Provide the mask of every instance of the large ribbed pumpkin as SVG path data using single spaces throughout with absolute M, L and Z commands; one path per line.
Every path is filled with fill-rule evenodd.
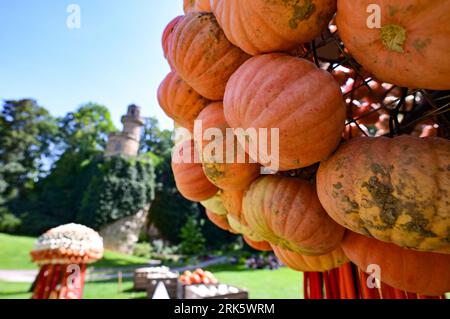
M 228 220 L 226 215 L 218 215 L 208 210 L 206 210 L 206 214 L 208 219 L 215 225 L 219 228 L 226 231 L 231 231 L 230 224 L 229 226 Z
M 203 201 L 212 197 L 218 192 L 218 188 L 211 183 L 206 177 L 203 172 L 201 164 L 198 160 L 193 140 L 188 140 L 181 144 L 175 146 L 172 158 L 172 168 L 177 188 L 184 197 L 192 201 Z
M 393 244 L 386 243 L 357 234 L 352 232 L 348 232 L 341 246 L 350 260 L 354 263 L 363 271 L 368 271 L 368 265 L 378 265 L 381 271 L 380 276 L 381 281 L 395 288 L 407 291 L 413 293 L 418 293 L 423 295 L 438 296 L 450 291 L 450 255 L 425 252 L 419 252 L 399 247 Z
M 233 233 L 240 234 L 241 234 L 247 237 L 251 240 L 256 242 L 260 242 L 264 241 L 264 239 L 250 227 L 248 225 L 244 224 L 243 224 L 232 216 L 232 215 L 228 214 L 227 216 L 228 222 Z
M 340 35 L 346 47 L 350 52 L 363 66 L 380 80 L 406 87 L 440 90 L 450 89 L 450 64 L 445 62 L 450 55 L 450 1 L 405 0 L 401 1 L 381 0 L 362 0 L 358 1 L 338 0 L 337 24 Z M 380 25 L 376 25 L 376 15 L 381 16 Z M 374 5 L 381 9 L 379 12 Z
M 261 237 L 272 244 L 299 253 L 307 255 L 322 255 L 333 251 L 340 243 L 344 234 L 344 228 L 333 221 L 326 213 L 318 200 L 314 185 L 302 179 L 279 176 L 262 176 L 252 184 L 246 192 L 243 201 L 243 210 L 246 222 Z
M 317 190 L 321 203 L 329 215 L 340 224 L 358 233 L 370 236 L 386 242 L 391 242 L 401 246 L 418 250 L 446 253 L 450 253 L 450 206 L 449 202 L 450 186 L 450 141 L 439 138 L 419 138 L 405 135 L 391 139 L 382 137 L 378 138 L 356 138 L 341 146 L 331 158 L 321 163 L 317 177 Z
M 320 256 L 308 256 L 301 254 L 273 245 L 272 244 L 272 249 L 279 260 L 288 267 L 294 270 L 304 272 L 323 272 L 331 270 L 339 267 L 350 261 L 349 260 L 340 246 L 331 252 Z
M 257 242 L 252 240 L 246 236 L 244 235 L 243 237 L 245 242 L 252 248 L 259 251 L 271 251 L 273 250 L 271 246 L 268 242 L 264 241 L 261 241 Z
M 171 118 L 177 123 L 183 127 L 189 129 L 192 133 L 194 126 L 194 122 L 200 112 L 211 102 L 199 94 L 183 80 L 179 76 L 176 71 L 171 71 L 166 77 L 160 85 L 158 91 L 158 101 L 165 114 Z
M 227 146 L 226 131 L 228 125 L 225 119 L 222 102 L 216 102 L 207 106 L 198 116 L 197 121 L 202 123 L 203 131 L 203 136 L 196 138 L 196 142 L 203 141 L 201 148 L 203 150 L 202 157 L 203 168 L 206 175 L 210 181 L 218 187 L 224 190 L 243 190 L 254 180 L 260 175 L 260 165 L 256 163 L 250 163 L 250 158 L 242 148 L 241 152 L 243 155 L 242 162 L 240 162 L 237 154 L 240 146 L 237 141 L 232 132 L 229 133 L 233 142 L 230 148 Z M 209 129 L 214 129 L 223 136 L 216 136 L 209 141 L 205 138 Z M 233 161 L 228 161 L 228 154 Z M 223 156 L 218 156 L 220 151 Z
M 188 13 L 182 20 L 178 22 L 170 38 L 169 45 L 169 59 L 182 78 L 191 86 L 204 97 L 213 100 L 222 100 L 227 82 L 230 77 L 241 64 L 249 58 L 249 56 L 229 42 L 220 28 L 213 14 L 201 12 L 203 13 Z
M 225 33 L 230 41 L 248 53 L 254 55 L 270 52 L 285 51 L 292 49 L 301 44 L 312 40 L 319 35 L 327 26 L 336 9 L 336 0 L 253 0 L 249 1 L 235 0 L 211 0 L 212 9 Z
M 232 128 L 253 129 L 258 130 L 258 138 L 264 142 L 263 135 L 259 134 L 259 129 L 268 129 L 268 150 L 272 150 L 272 135 L 270 129 L 279 129 L 279 162 L 280 170 L 288 170 L 307 167 L 328 157 L 336 148 L 340 141 L 345 122 L 346 110 L 341 92 L 338 84 L 331 74 L 318 68 L 308 61 L 282 54 L 268 54 L 252 58 L 242 65 L 231 78 L 227 86 L 224 102 L 226 120 Z M 250 156 L 265 166 L 271 163 L 265 163 L 262 158 L 250 150 Z
M 183 7 L 185 13 L 194 12 L 209 12 L 211 11 L 210 0 L 184 0 Z
M 223 203 L 221 196 L 221 192 L 220 190 L 217 194 L 210 198 L 206 200 L 201 202 L 200 204 L 212 213 L 222 216 L 226 216 L 228 213 Z
M 162 45 L 164 56 L 167 60 L 168 59 L 168 55 L 170 38 L 174 29 L 176 25 L 183 17 L 184 16 L 178 16 L 169 22 L 169 23 L 166 27 L 163 32 L 162 41 Z M 168 60 L 170 66 L 173 67 L 172 63 Z
M 247 223 L 242 212 L 242 206 L 244 194 L 244 190 L 223 190 L 220 195 L 224 206 L 228 213 L 229 214 L 242 224 L 247 225 Z

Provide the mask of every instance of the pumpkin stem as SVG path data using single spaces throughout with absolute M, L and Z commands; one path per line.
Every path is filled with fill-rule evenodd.
M 382 26 L 381 31 L 381 40 L 385 47 L 389 50 L 401 53 L 405 52 L 404 51 L 403 46 L 406 40 L 406 30 L 401 26 L 393 24 Z

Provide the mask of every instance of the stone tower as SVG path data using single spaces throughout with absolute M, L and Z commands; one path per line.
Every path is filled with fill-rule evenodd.
M 132 254 L 134 246 L 138 240 L 139 234 L 146 221 L 150 205 L 149 203 L 145 208 L 134 214 L 105 226 L 99 231 L 103 238 L 104 245 L 105 249 L 128 254 Z M 137 105 L 130 105 L 127 110 L 127 114 L 122 117 L 123 128 L 122 132 L 110 133 L 108 140 L 108 144 L 105 153 L 105 157 L 118 155 L 133 156 L 138 156 L 141 134 L 141 130 L 144 124 L 143 119 L 140 114 L 141 110 Z
M 123 116 L 121 120 L 123 124 L 123 128 L 122 132 L 110 133 L 108 140 L 108 144 L 105 152 L 105 156 L 123 155 L 130 156 L 137 156 L 138 154 L 141 135 L 141 130 L 144 124 L 143 118 L 140 116 L 141 108 L 135 105 L 130 105 L 128 108 L 127 114 Z

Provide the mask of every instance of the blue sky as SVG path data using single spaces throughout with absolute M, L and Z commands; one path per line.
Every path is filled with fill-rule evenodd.
M 159 83 L 170 70 L 163 56 L 161 45 L 161 37 L 163 29 L 172 18 L 182 13 L 182 0 L 38 0 L 0 0 L 0 100 L 26 98 L 34 98 L 54 115 L 59 116 L 76 109 L 80 105 L 90 101 L 102 104 L 109 108 L 116 126 L 120 128 L 120 116 L 125 112 L 127 105 L 134 103 L 142 107 L 144 116 L 156 116 L 164 128 L 173 128 L 172 122 L 159 108 L 156 97 L 156 93 Z M 66 22 L 69 15 L 66 8 L 71 4 L 78 4 L 81 10 L 81 29 L 69 29 Z

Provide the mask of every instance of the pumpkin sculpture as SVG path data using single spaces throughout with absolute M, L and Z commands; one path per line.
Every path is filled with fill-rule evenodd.
M 158 90 L 158 100 L 161 107 L 165 113 L 177 123 L 183 127 L 193 132 L 195 120 L 201 111 L 203 109 L 211 102 L 196 92 L 196 91 L 180 78 L 176 71 L 171 71 L 166 77 L 161 84 Z
M 363 66 L 380 80 L 405 87 L 439 90 L 450 89 L 450 65 L 445 62 L 450 54 L 450 0 L 441 1 L 411 0 L 400 1 L 382 0 L 366 0 L 358 1 L 338 0 L 337 25 L 341 37 L 346 47 L 350 52 Z M 368 13 L 368 9 L 374 11 Z M 380 16 L 381 21 L 377 21 Z
M 232 128 L 257 129 L 259 144 L 264 141 L 259 129 L 279 129 L 279 169 L 283 171 L 306 167 L 327 158 L 337 147 L 341 139 L 341 134 L 344 128 L 346 109 L 338 83 L 329 73 L 318 68 L 308 61 L 282 54 L 268 54 L 252 58 L 241 66 L 231 78 L 227 86 L 224 102 L 225 118 Z M 267 131 L 267 149 L 271 149 L 278 141 L 272 137 L 272 130 Z M 260 155 L 249 149 L 250 156 L 265 166 L 269 166 Z
M 169 57 L 168 55 L 170 38 L 174 29 L 177 24 L 183 17 L 184 16 L 178 16 L 169 22 L 169 23 L 166 27 L 163 32 L 162 40 L 162 44 L 164 55 L 164 56 L 167 60 Z M 171 60 L 168 60 L 171 67 L 173 67 L 170 61 Z
M 176 146 L 173 153 L 172 160 L 172 168 L 177 188 L 184 197 L 192 201 L 203 201 L 208 199 L 215 195 L 218 191 L 218 188 L 211 183 L 206 177 L 203 172 L 193 140 L 189 140 Z
M 239 145 L 231 132 L 232 141 L 231 145 L 227 145 L 226 133 L 227 123 L 224 116 L 223 106 L 222 102 L 215 102 L 206 107 L 198 116 L 197 121 L 201 121 L 203 129 L 203 136 L 196 138 L 197 143 L 201 141 L 202 157 L 203 169 L 205 174 L 212 183 L 223 190 L 243 190 L 254 180 L 260 175 L 260 165 L 256 163 L 251 163 L 249 157 L 243 149 L 239 149 Z M 221 136 L 211 136 L 212 141 L 204 138 L 207 136 L 210 129 L 214 129 Z M 239 151 L 243 156 L 239 159 Z
M 249 56 L 229 42 L 220 28 L 213 14 L 204 12 L 198 13 L 191 12 L 187 14 L 182 20 L 178 22 L 170 38 L 169 45 L 169 59 L 182 78 L 199 93 L 206 98 L 213 100 L 222 100 L 227 82 L 230 77 L 241 64 L 247 60 Z
M 282 262 L 288 267 L 294 270 L 304 272 L 323 272 L 328 271 L 341 266 L 349 261 L 341 247 L 339 246 L 334 250 L 326 254 L 318 256 L 308 256 L 301 254 L 273 245 L 272 246 L 273 250 L 278 259 Z
M 210 0 L 184 0 L 184 4 L 183 8 L 185 13 L 194 12 L 211 12 Z
M 325 212 L 319 202 L 314 185 L 302 179 L 279 176 L 266 176 L 258 179 L 248 188 L 243 201 L 243 211 L 249 227 L 265 240 L 276 246 L 306 255 L 321 255 L 331 252 L 340 244 L 344 234 L 344 228 L 335 223 Z
M 356 138 L 346 143 L 329 159 L 320 164 L 317 179 L 317 189 L 320 200 L 327 213 L 338 223 L 356 232 L 405 247 L 419 250 L 444 253 L 450 253 L 449 233 L 450 225 L 450 207 L 448 201 L 450 190 L 450 141 L 438 138 L 420 138 L 409 136 L 401 136 L 392 139 L 386 138 Z
M 303 43 L 310 41 L 320 35 L 321 31 L 325 29 L 336 10 L 336 0 L 308 0 L 296 1 L 276 0 L 272 1 L 262 0 L 243 1 L 239 0 L 211 0 L 212 9 L 229 40 L 249 54 L 254 55 L 271 52 L 288 51 Z
M 350 260 L 358 266 L 361 270 L 366 272 L 369 265 L 378 265 L 381 271 L 380 276 L 381 281 L 398 289 L 404 290 L 408 292 L 434 296 L 438 296 L 450 291 L 450 255 L 425 252 L 419 252 L 399 247 L 393 244 L 386 243 L 357 234 L 352 232 L 348 232 L 342 244 L 342 248 Z

